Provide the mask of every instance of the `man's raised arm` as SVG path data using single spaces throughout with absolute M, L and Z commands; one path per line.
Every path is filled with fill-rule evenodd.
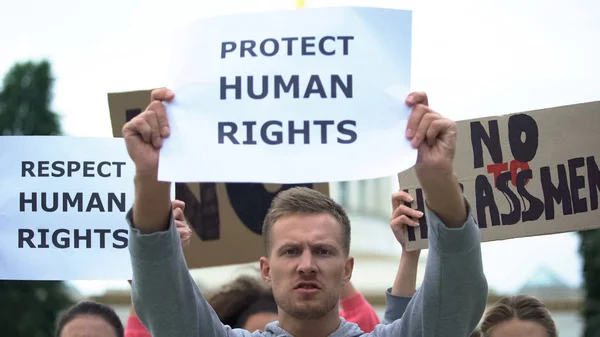
M 418 157 L 415 170 L 426 197 L 426 214 L 428 229 L 429 252 L 423 282 L 409 304 L 403 317 L 389 325 L 380 326 L 374 331 L 373 336 L 429 336 L 460 337 L 469 336 L 476 327 L 485 309 L 488 287 L 482 264 L 479 228 L 471 212 L 470 206 L 464 198 L 453 170 L 453 162 L 456 149 L 456 126 L 454 122 L 439 115 L 428 107 L 427 96 L 423 93 L 412 93 L 407 99 L 407 104 L 413 108 L 407 127 L 406 135 L 413 146 L 418 149 Z
M 124 125 L 122 133 L 126 143 L 128 153 L 136 167 L 136 173 L 134 181 L 135 189 L 135 200 L 133 208 L 133 220 L 136 228 L 143 234 L 148 234 L 164 230 L 168 228 L 171 209 L 170 188 L 170 182 L 159 182 L 157 178 L 159 152 L 164 139 L 170 135 L 170 129 L 163 101 L 168 101 L 174 98 L 173 93 L 166 89 L 153 90 L 151 97 L 151 102 L 145 111 Z
M 243 336 L 243 332 L 234 332 L 221 324 L 216 314 L 204 299 L 188 270 L 181 247 L 181 241 L 175 224 L 170 197 L 170 184 L 157 181 L 159 151 L 164 138 L 168 137 L 170 132 L 165 108 L 162 102 L 174 99 L 173 93 L 166 89 L 159 89 L 152 92 L 152 100 L 146 110 L 126 124 L 123 128 L 123 134 L 129 155 L 136 166 L 135 189 L 135 199 L 133 207 L 127 214 L 127 220 L 131 226 L 129 246 L 133 273 L 132 282 L 132 298 L 137 315 L 153 337 L 188 337 L 203 336 L 212 337 Z

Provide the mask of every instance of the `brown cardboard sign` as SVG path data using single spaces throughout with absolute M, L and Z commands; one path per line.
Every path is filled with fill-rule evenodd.
M 195 233 L 192 237 L 189 247 L 184 250 L 189 269 L 258 261 L 264 252 L 262 236 L 262 223 L 272 200 L 278 192 L 296 186 L 306 186 L 329 195 L 329 184 L 293 184 L 288 185 L 245 183 L 176 183 L 176 198 L 186 203 L 185 214 Z M 149 103 L 151 90 L 114 93 L 108 93 L 109 108 L 114 137 L 121 137 L 121 131 L 124 124 L 144 110 Z M 219 165 L 219 158 L 214 158 L 215 165 Z M 202 149 L 198 149 L 198 155 L 202 155 Z
M 600 102 L 590 102 L 493 117 L 468 120 L 457 122 L 458 135 L 455 172 L 481 230 L 481 241 L 489 241 L 600 228 L 599 196 L 600 192 Z M 400 187 L 414 197 L 413 206 L 424 211 L 424 196 L 413 168 L 398 175 Z M 427 225 L 425 219 L 421 219 L 419 227 L 405 230 L 407 250 L 427 248 Z

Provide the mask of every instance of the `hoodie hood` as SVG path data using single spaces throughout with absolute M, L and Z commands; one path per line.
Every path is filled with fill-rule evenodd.
M 340 325 L 338 329 L 327 337 L 359 337 L 365 334 L 356 323 L 347 322 L 344 318 L 340 317 Z M 295 337 L 280 327 L 278 321 L 270 323 L 266 325 L 265 330 L 261 336 L 268 337 Z

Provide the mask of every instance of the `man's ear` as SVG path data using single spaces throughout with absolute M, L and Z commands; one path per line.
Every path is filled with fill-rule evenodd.
M 352 275 L 354 264 L 354 258 L 349 256 L 345 264 L 343 279 L 344 279 L 344 282 L 348 283 L 350 280 Z
M 260 260 L 260 269 L 262 278 L 266 283 L 270 285 L 271 280 L 270 273 L 270 262 L 268 258 L 266 257 L 261 257 Z

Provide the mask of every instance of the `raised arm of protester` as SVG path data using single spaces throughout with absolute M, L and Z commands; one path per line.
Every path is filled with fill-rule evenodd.
M 457 131 L 455 122 L 443 117 L 428 107 L 428 99 L 425 93 L 415 92 L 408 96 L 406 102 L 412 109 L 407 125 L 406 136 L 418 153 L 415 171 L 426 198 L 425 208 L 428 228 L 428 237 L 429 249 L 423 282 L 413 297 L 401 319 L 395 321 L 391 324 L 378 326 L 373 334 L 379 336 L 434 336 L 457 337 L 468 336 L 476 327 L 485 309 L 488 287 L 482 264 L 479 228 L 471 212 L 470 206 L 463 196 L 454 172 L 453 165 L 456 148 Z
M 386 308 L 383 321 L 384 324 L 389 324 L 402 317 L 416 289 L 417 268 L 420 254 L 420 250 L 406 251 L 403 230 L 404 226 L 418 226 L 418 221 L 424 214 L 403 204 L 412 202 L 414 198 L 404 191 L 398 191 L 392 195 L 392 201 L 393 213 L 390 222 L 390 226 L 396 238 L 402 247 L 402 253 L 397 273 L 392 287 L 386 290 Z M 372 332 L 380 322 L 379 318 L 373 308 L 366 300 L 363 295 L 354 288 L 350 281 L 342 291 L 341 300 L 342 311 L 340 315 L 348 321 L 357 323 L 364 332 Z
M 322 193 L 311 189 L 297 187 L 278 193 L 263 223 L 263 238 L 265 242 L 265 256 L 260 260 L 262 279 L 272 287 L 278 306 L 278 321 L 268 324 L 263 332 L 234 329 L 222 324 L 199 290 L 188 271 L 174 222 L 169 196 L 170 184 L 157 181 L 158 154 L 163 139 L 169 135 L 169 125 L 162 101 L 171 100 L 175 94 L 164 88 L 152 92 L 152 101 L 146 110 L 125 125 L 123 132 L 129 154 L 136 166 L 135 204 L 126 216 L 131 226 L 129 247 L 133 271 L 132 295 L 138 315 L 153 337 L 174 336 L 207 336 L 211 337 L 240 336 L 318 336 L 354 337 L 364 335 L 356 324 L 351 324 L 339 317 L 339 303 L 341 291 L 351 278 L 354 261 L 349 255 L 350 237 L 350 222 L 343 208 Z M 403 317 L 388 325 L 378 325 L 370 336 L 467 336 L 475 327 L 483 312 L 487 295 L 487 283 L 483 274 L 478 228 L 462 195 L 452 169 L 456 140 L 456 124 L 429 110 L 425 94 L 413 93 L 406 100 L 412 108 L 406 136 L 418 147 L 417 174 L 427 198 L 427 216 L 429 228 L 429 255 L 423 283 L 409 304 Z
M 172 205 L 175 224 L 180 237 L 182 248 L 186 248 L 189 244 L 192 232 L 191 228 L 184 215 L 185 203 L 180 200 L 173 200 Z M 130 314 L 128 318 L 124 333 L 124 337 L 152 337 L 151 335 L 138 318 L 133 303 L 130 308 Z M 128 281 L 131 285 L 131 280 Z
M 418 220 L 424 215 L 419 211 L 404 205 L 413 201 L 412 196 L 402 190 L 395 192 L 392 196 L 392 216 L 390 222 L 390 226 L 396 238 L 402 247 L 402 251 L 398 269 L 393 286 L 386 291 L 386 310 L 384 316 L 383 323 L 388 324 L 400 319 L 403 315 L 416 290 L 416 284 L 418 264 L 421 250 L 407 251 L 405 247 L 405 239 L 403 233 L 404 226 L 418 227 Z

